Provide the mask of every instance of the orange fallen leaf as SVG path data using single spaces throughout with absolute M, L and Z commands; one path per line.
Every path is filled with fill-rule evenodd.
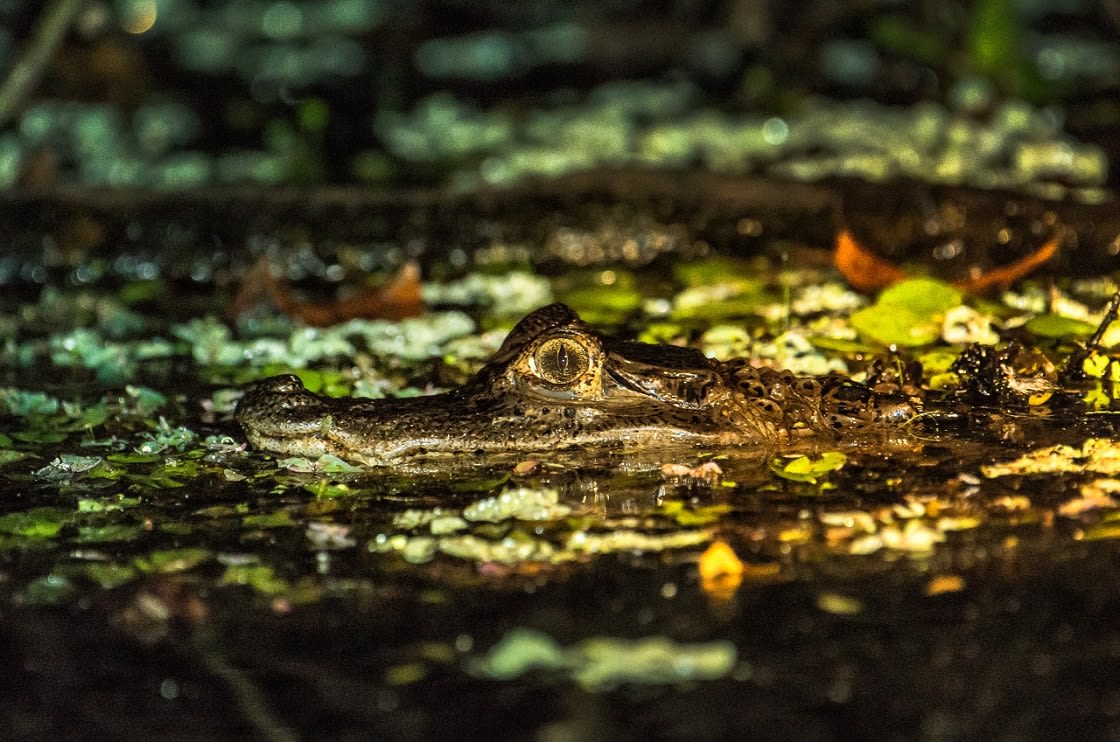
M 711 596 L 723 598 L 730 597 L 740 585 L 746 567 L 728 544 L 722 541 L 714 541 L 701 556 L 698 564 L 702 589 Z
M 419 266 L 413 262 L 405 263 L 391 280 L 383 286 L 364 291 L 352 297 L 333 302 L 321 303 L 302 302 L 296 299 L 285 282 L 275 277 L 266 258 L 261 258 L 247 274 L 241 288 L 228 310 L 231 317 L 235 317 L 247 310 L 262 293 L 267 294 L 282 313 L 307 325 L 318 327 L 325 327 L 356 318 L 397 320 L 420 315 L 423 310 Z
M 833 257 L 834 264 L 851 286 L 857 290 L 869 293 L 905 279 L 906 273 L 892 263 L 875 255 L 859 244 L 847 229 L 842 228 L 837 232 L 835 249 Z
M 893 263 L 876 255 L 861 245 L 847 229 L 842 228 L 837 232 L 833 263 L 853 288 L 868 293 L 882 289 L 907 278 L 907 273 Z M 1007 287 L 1015 281 L 1028 275 L 1043 266 L 1056 255 L 1065 237 L 1065 228 L 1059 228 L 1051 238 L 1037 250 L 1012 263 L 985 271 L 979 271 L 967 278 L 953 282 L 954 287 L 971 294 L 981 294 Z
M 937 575 L 928 582 L 924 591 L 926 596 L 933 596 L 947 593 L 958 592 L 964 589 L 965 585 L 965 579 L 958 575 L 951 574 Z
M 1065 229 L 1061 228 L 1042 247 L 1015 262 L 984 272 L 972 277 L 955 282 L 954 286 L 968 293 L 979 294 L 998 289 L 1005 289 L 1015 281 L 1031 273 L 1041 267 L 1055 256 L 1065 236 Z

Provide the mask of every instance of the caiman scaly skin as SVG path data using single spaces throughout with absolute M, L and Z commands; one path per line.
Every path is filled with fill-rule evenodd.
M 788 371 L 751 367 L 744 359 L 716 362 L 694 349 L 615 340 L 599 334 L 564 304 L 552 304 L 528 314 L 511 332 L 501 347 L 473 379 L 457 390 L 425 397 L 374 400 L 328 398 L 307 391 L 295 375 L 276 376 L 258 383 L 243 396 L 235 415 L 253 447 L 282 454 L 315 457 L 326 453 L 369 466 L 395 466 L 431 457 L 500 453 L 529 454 L 576 447 L 633 449 L 688 444 L 711 446 L 780 446 L 803 437 L 840 437 L 886 423 L 905 421 L 917 412 L 908 401 L 894 395 L 881 395 L 842 376 L 800 377 Z

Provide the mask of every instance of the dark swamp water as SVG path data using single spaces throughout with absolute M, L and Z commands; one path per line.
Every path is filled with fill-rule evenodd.
M 586 0 L 26 1 L 0 1 L 0 740 L 975 740 L 1120 739 L 1120 323 L 1107 321 L 1120 270 L 1120 51 L 1117 1 L 799 3 L 715 1 Z M 363 469 L 336 458 L 281 457 L 249 448 L 233 411 L 247 384 L 292 372 L 310 389 L 335 397 L 415 396 L 458 387 L 473 376 L 521 316 L 559 300 L 607 334 L 817 375 L 838 373 L 924 402 L 926 415 L 855 439 L 814 438 L 793 448 L 609 447 L 456 458 L 414 468 Z
M 1109 738 L 1120 733 L 1120 622 L 1118 462 L 1109 355 L 1098 352 L 1096 374 L 1054 397 L 1022 394 L 952 403 L 954 382 L 937 378 L 974 338 L 946 340 L 942 314 L 971 306 L 975 339 L 994 327 L 1061 364 L 1101 313 L 1112 285 L 1093 277 L 1110 268 L 1108 250 L 1082 238 L 1088 277 L 1066 258 L 1060 273 L 1017 282 L 1012 294 L 1029 298 L 1050 292 L 1094 311 L 1079 325 L 1052 312 L 948 294 L 930 336 L 895 356 L 924 363 L 916 382 L 958 418 L 852 445 L 822 441 L 792 453 L 744 449 L 537 453 L 535 469 L 485 461 L 422 472 L 354 470 L 341 461 L 286 460 L 248 449 L 230 414 L 241 384 L 289 369 L 331 394 L 415 393 L 461 384 L 524 311 L 557 297 L 571 303 L 608 332 L 653 340 L 688 340 L 716 355 L 744 354 L 812 373 L 835 367 L 857 375 L 886 353 L 856 316 L 895 312 L 843 287 L 797 216 L 820 210 L 831 220 L 837 193 L 858 199 L 862 187 L 776 185 L 788 212 L 766 210 L 774 197 L 761 181 L 744 181 L 732 206 L 714 196 L 687 229 L 673 210 L 654 216 L 638 185 L 613 193 L 630 176 L 614 174 L 607 189 L 576 184 L 496 193 L 490 201 L 427 194 L 369 205 L 359 195 L 281 196 L 165 199 L 27 198 L 8 202 L 12 245 L 97 227 L 105 242 L 10 253 L 4 311 L 1 637 L 4 738 L 521 739 L 998 739 Z M 420 260 L 426 314 L 397 322 L 359 320 L 316 331 L 286 321 L 266 297 L 235 321 L 223 315 L 256 256 L 262 255 L 304 295 L 322 301 L 384 266 L 355 264 L 361 236 Z M 586 269 L 561 265 L 545 234 L 566 229 L 571 245 L 610 250 L 603 231 L 610 220 L 676 235 L 675 248 L 628 262 L 589 256 Z M 315 250 L 277 246 L 301 225 L 328 235 Z M 763 236 L 738 234 L 744 199 L 757 199 Z M 472 262 L 452 266 L 439 248 L 451 228 Z M 1046 377 L 1035 357 L 1008 361 L 1023 384 Z M 248 245 L 198 261 L 199 233 L 211 244 Z M 960 191 L 1005 213 L 1009 196 Z M 904 200 L 953 198 L 915 185 Z M 1074 225 L 1092 210 L 1073 206 L 1061 219 Z M 687 470 L 715 460 L 720 473 Z

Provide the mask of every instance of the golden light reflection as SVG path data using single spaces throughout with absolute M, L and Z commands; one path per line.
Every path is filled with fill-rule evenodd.
M 132 34 L 141 34 L 147 32 L 155 25 L 158 15 L 158 8 L 156 0 L 137 0 L 133 3 L 128 15 L 124 20 L 122 25 L 125 31 Z

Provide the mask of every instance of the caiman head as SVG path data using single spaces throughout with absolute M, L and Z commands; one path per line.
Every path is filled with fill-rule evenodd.
M 515 326 L 497 352 L 472 380 L 457 390 L 433 396 L 376 400 L 327 398 L 307 391 L 295 376 L 279 376 L 261 382 L 244 394 L 235 415 L 253 446 L 282 454 L 312 456 L 328 453 L 371 466 L 393 465 L 424 457 L 497 453 L 532 454 L 567 448 L 641 448 L 684 444 L 713 445 L 775 444 L 788 435 L 784 427 L 795 408 L 803 428 L 830 427 L 821 414 L 819 381 L 810 390 L 769 388 L 785 380 L 760 375 L 757 369 L 710 360 L 695 349 L 612 340 L 598 333 L 563 304 L 552 304 L 531 313 Z

